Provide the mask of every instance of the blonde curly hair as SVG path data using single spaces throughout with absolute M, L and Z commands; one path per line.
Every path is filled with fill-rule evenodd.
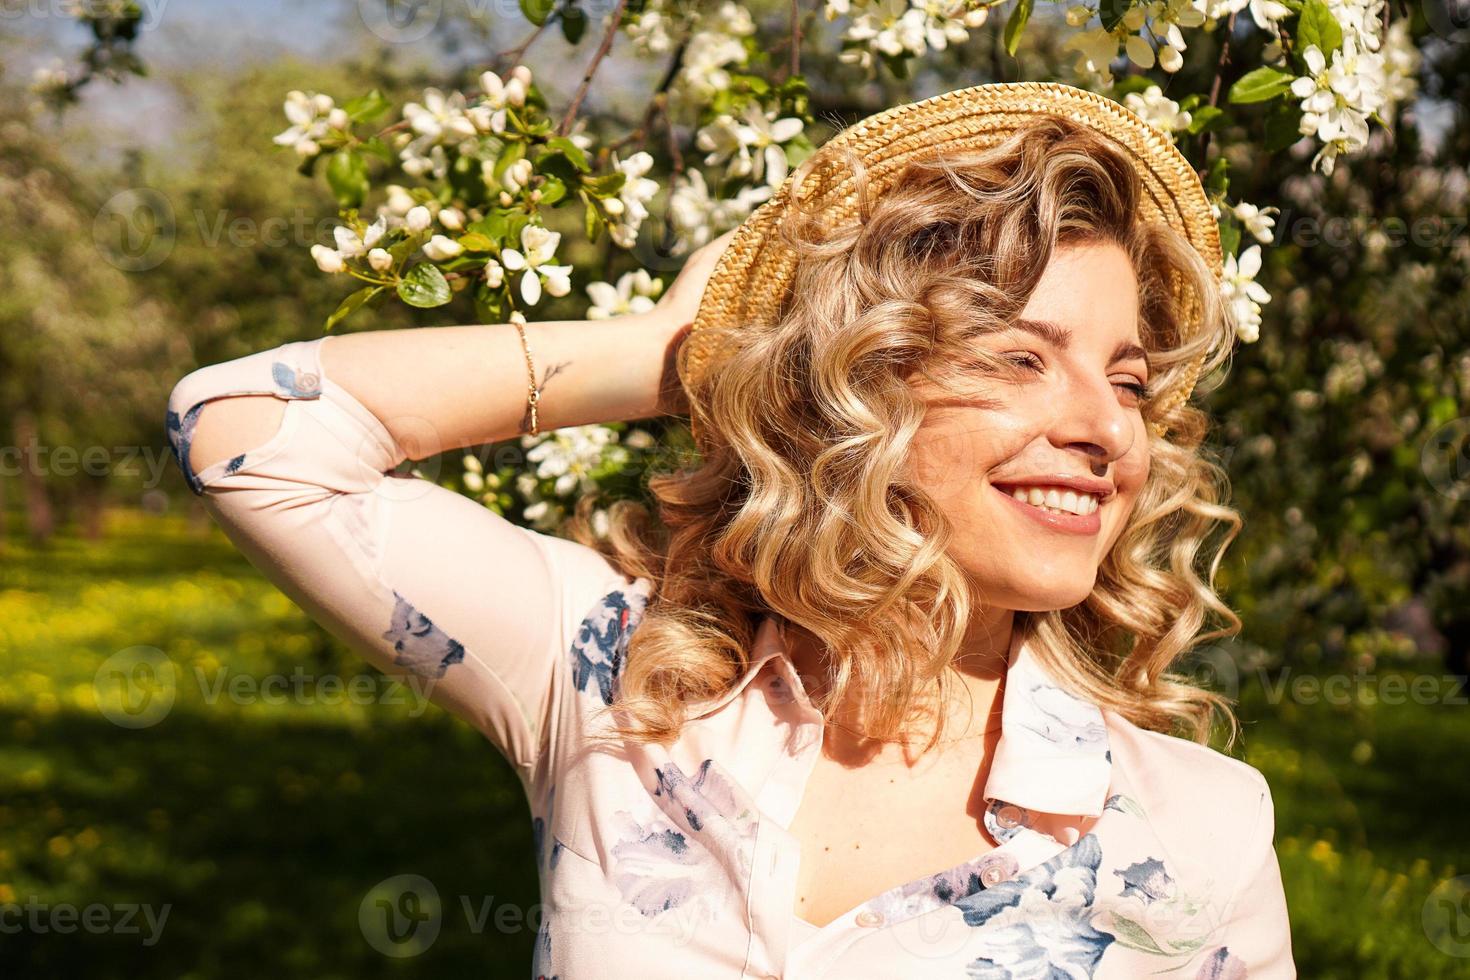
M 792 213 L 780 232 L 800 255 L 793 286 L 775 323 L 744 330 L 726 359 L 687 395 L 700 421 L 700 459 L 649 474 L 658 519 L 633 500 L 613 504 L 605 538 L 591 530 L 592 497 L 581 500 L 567 529 L 573 538 L 598 549 L 627 574 L 653 582 L 652 597 L 630 642 L 612 708 L 625 716 L 609 737 L 664 742 L 679 735 L 687 705 L 727 694 L 745 669 L 760 620 L 770 612 L 807 632 L 830 652 L 831 682 L 815 704 L 826 717 L 851 693 L 861 693 L 863 733 L 882 741 L 900 741 L 932 693 L 943 697 L 976 600 L 972 582 L 946 551 L 952 527 L 904 468 L 925 409 L 909 382 L 919 375 L 946 386 L 1015 369 L 976 348 L 974 337 L 1003 328 L 1020 313 L 1057 248 L 1081 241 L 1112 241 L 1129 254 L 1140 281 L 1140 336 L 1149 353 L 1154 392 L 1170 391 L 1201 353 L 1206 378 L 1229 358 L 1233 333 L 1209 267 L 1178 232 L 1137 217 L 1141 185 L 1124 150 L 1094 131 L 1060 118 L 1047 118 L 989 149 L 932 156 L 912 163 L 891 189 L 873 201 L 859 171 L 860 220 L 830 228 L 820 214 Z M 1198 643 L 1238 633 L 1241 621 L 1216 593 L 1214 581 L 1224 550 L 1240 530 L 1224 471 L 1201 450 L 1209 417 L 1186 402 L 1159 418 L 1156 398 L 1141 405 L 1145 421 L 1166 423 L 1167 433 L 1150 439 L 1150 474 L 1087 599 L 1073 608 L 1014 615 L 1043 665 L 1077 694 L 1144 727 L 1207 742 L 1217 713 L 1225 719 L 1232 745 L 1239 730 L 1228 700 L 1169 670 Z M 798 183 L 819 163 L 820 152 L 795 171 Z M 1185 338 L 1184 308 L 1201 314 Z M 943 733 L 942 715 L 931 728 L 930 745 Z

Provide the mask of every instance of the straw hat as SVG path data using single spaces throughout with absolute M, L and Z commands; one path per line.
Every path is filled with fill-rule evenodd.
M 1056 83 L 1016 82 L 972 86 L 878 112 L 833 136 L 822 148 L 845 147 L 853 151 L 865 166 L 873 198 L 878 198 L 912 160 L 935 152 L 992 147 L 1041 116 L 1059 116 L 1082 124 L 1116 141 L 1132 160 L 1142 181 L 1142 216 L 1166 222 L 1184 235 L 1219 279 L 1222 274 L 1222 255 L 1216 219 L 1196 172 L 1167 135 L 1111 99 L 1077 88 Z M 704 290 L 700 306 L 680 356 L 679 369 L 686 391 L 702 381 L 721 359 L 721 348 L 747 326 L 773 324 L 795 274 L 796 254 L 776 234 L 796 173 L 792 170 L 779 188 L 743 222 L 720 256 Z M 855 219 L 858 203 L 851 169 L 838 159 L 835 167 L 816 167 L 803 184 L 801 201 L 838 225 Z M 1193 390 L 1204 362 L 1201 354 L 1172 391 L 1161 393 L 1157 403 L 1161 416 L 1181 404 Z M 1186 330 L 1198 323 L 1197 314 L 1185 309 Z

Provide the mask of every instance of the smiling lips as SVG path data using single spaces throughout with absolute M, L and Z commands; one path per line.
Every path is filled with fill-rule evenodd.
M 1098 510 L 1101 505 L 1101 495 L 1057 485 L 1024 485 L 1004 486 L 992 484 L 993 488 L 1029 518 L 1052 530 L 1082 534 L 1097 534 L 1101 525 Z

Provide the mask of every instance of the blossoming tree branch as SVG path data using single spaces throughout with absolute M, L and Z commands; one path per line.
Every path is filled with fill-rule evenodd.
M 804 11 L 794 2 L 778 37 L 763 37 L 749 8 L 730 0 L 716 6 L 685 0 L 619 0 L 595 34 L 573 0 L 521 0 L 531 37 L 465 91 L 430 89 L 398 108 L 373 91 L 341 102 L 327 93 L 292 91 L 284 102 L 288 127 L 274 138 L 300 158 L 301 170 L 326 180 L 342 209 L 333 242 L 311 247 L 320 270 L 355 282 L 324 324 L 329 330 L 378 297 L 435 308 L 466 292 L 484 323 L 521 319 L 545 300 L 581 288 L 589 300 L 588 317 L 610 317 L 650 307 L 664 284 L 641 267 L 612 283 L 592 280 L 558 256 L 563 241 L 545 220 L 553 208 L 580 207 L 585 238 L 631 252 L 654 197 L 665 193 L 668 219 L 679 242 L 691 250 L 741 222 L 814 149 L 813 124 L 800 58 L 818 14 L 834 25 L 838 61 L 858 77 L 908 77 L 925 61 L 1002 16 L 1001 39 L 1010 55 L 1040 23 L 1064 34 L 1067 80 L 1117 99 L 1174 140 L 1198 168 L 1216 209 L 1226 260 L 1222 288 L 1242 341 L 1255 341 L 1269 294 L 1256 280 L 1278 209 L 1267 203 L 1231 199 L 1225 141 L 1243 141 L 1272 154 L 1300 144 L 1313 154 L 1312 166 L 1330 176 L 1337 161 L 1364 153 L 1374 127 L 1387 127 L 1415 89 L 1419 57 L 1405 19 L 1394 19 L 1383 0 L 1117 0 L 1037 6 L 1035 0 L 833 0 Z M 525 438 L 539 453 L 516 481 L 530 522 L 554 527 L 571 497 L 596 486 L 597 474 L 617 465 L 618 435 L 596 426 Z M 658 65 L 660 80 L 637 127 L 607 143 L 588 136 L 580 109 L 610 50 L 619 42 Z M 567 106 L 549 106 L 527 62 L 532 46 L 554 26 L 585 55 L 580 81 Z M 487 474 L 468 456 L 464 488 L 498 510 L 510 505 L 506 474 Z M 1184 91 L 1175 76 L 1195 57 L 1207 61 L 1202 90 Z

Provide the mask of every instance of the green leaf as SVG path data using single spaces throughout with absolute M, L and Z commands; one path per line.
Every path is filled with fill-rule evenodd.
M 503 178 L 506 170 L 526 155 L 526 143 L 519 141 L 511 141 L 504 146 L 493 167 L 492 174 L 495 180 L 503 184 Z
M 492 289 L 482 282 L 477 287 L 474 294 L 474 302 L 477 318 L 483 323 L 501 323 L 503 304 L 503 292 L 501 288 Z
M 590 242 L 596 242 L 600 231 L 601 220 L 596 208 L 590 196 L 584 191 L 578 191 L 585 204 L 584 223 L 586 235 Z
M 589 172 L 593 169 L 586 156 L 585 151 L 569 138 L 565 137 L 555 137 L 548 140 L 546 145 L 550 149 L 559 152 L 565 156 L 580 170 L 584 172 Z
M 369 189 L 365 162 L 360 154 L 344 148 L 333 153 L 328 161 L 326 176 L 330 187 L 340 207 L 346 208 L 360 207 Z
M 1241 230 L 1240 226 L 1232 220 L 1222 218 L 1219 225 L 1222 254 L 1227 256 L 1236 254 L 1240 244 Z
M 599 197 L 611 196 L 621 190 L 626 180 L 626 174 L 620 171 L 593 177 L 583 177 L 583 184 L 589 192 Z
M 451 290 L 443 274 L 437 266 L 426 262 L 416 266 L 407 273 L 398 284 L 397 293 L 409 305 L 421 308 L 431 308 L 441 306 L 449 302 L 451 298 Z
M 574 45 L 579 42 L 585 31 L 588 21 L 586 14 L 580 8 L 573 6 L 565 7 L 560 16 L 563 35 L 567 42 Z
M 1018 47 L 1024 29 L 1031 16 L 1034 0 L 1019 0 L 1009 16 L 1004 27 L 1003 37 L 1006 49 L 1009 54 L 1014 56 Z
M 468 251 L 479 252 L 489 252 L 494 250 L 494 245 L 491 239 L 480 233 L 472 231 L 460 236 L 456 241 Z
M 1315 44 L 1330 61 L 1332 53 L 1341 46 L 1343 39 L 1342 29 L 1323 0 L 1307 0 L 1302 9 L 1297 28 L 1297 51 L 1304 51 L 1308 47 Z
M 365 95 L 350 100 L 341 106 L 350 119 L 356 122 L 364 122 L 369 121 L 381 115 L 391 107 L 391 102 L 376 88 Z
M 565 182 L 577 181 L 584 175 L 569 158 L 559 152 L 553 152 L 542 155 L 536 162 L 536 170 L 544 176 L 555 177 Z
M 1283 100 L 1272 107 L 1264 122 L 1264 137 L 1263 150 L 1268 153 L 1277 153 L 1299 142 L 1305 136 L 1300 131 L 1302 111 L 1299 105 L 1292 100 Z
M 1232 85 L 1229 95 L 1230 102 L 1237 104 L 1247 104 L 1267 101 L 1287 91 L 1296 76 L 1269 66 L 1261 66 L 1243 76 Z
M 394 153 L 384 141 L 375 136 L 362 141 L 360 145 L 361 152 L 373 155 L 381 159 L 386 163 L 393 163 L 396 158 Z
M 520 8 L 527 18 L 538 27 L 544 24 L 555 4 L 555 0 L 520 0 Z
M 539 189 L 541 195 L 538 203 L 543 206 L 551 206 L 566 196 L 567 186 L 562 180 L 553 177 L 546 180 Z
M 1229 189 L 1228 162 L 1225 157 L 1221 156 L 1216 158 L 1210 166 L 1205 183 L 1206 189 L 1212 196 L 1223 197 Z
M 1113 87 L 1113 100 L 1121 103 L 1127 94 L 1141 93 L 1157 83 L 1147 75 L 1140 74 L 1136 75 L 1130 75 L 1117 79 Z M 1182 103 L 1180 108 L 1185 108 Z
M 432 235 L 432 229 L 415 234 L 409 234 L 401 240 L 392 245 L 388 250 L 395 264 L 403 261 L 409 256 L 418 250 Z
M 1189 134 L 1197 134 L 1208 129 L 1218 128 L 1218 124 L 1223 121 L 1224 110 L 1216 106 L 1206 105 L 1197 108 L 1191 112 L 1191 122 L 1188 128 Z
M 492 240 L 497 240 L 505 238 L 506 220 L 506 212 L 501 209 L 494 209 L 482 218 L 470 223 L 465 231 L 482 235 Z
M 324 330 L 330 330 L 357 310 L 374 297 L 384 291 L 388 287 L 368 285 L 354 292 L 342 300 L 338 307 L 325 321 Z

